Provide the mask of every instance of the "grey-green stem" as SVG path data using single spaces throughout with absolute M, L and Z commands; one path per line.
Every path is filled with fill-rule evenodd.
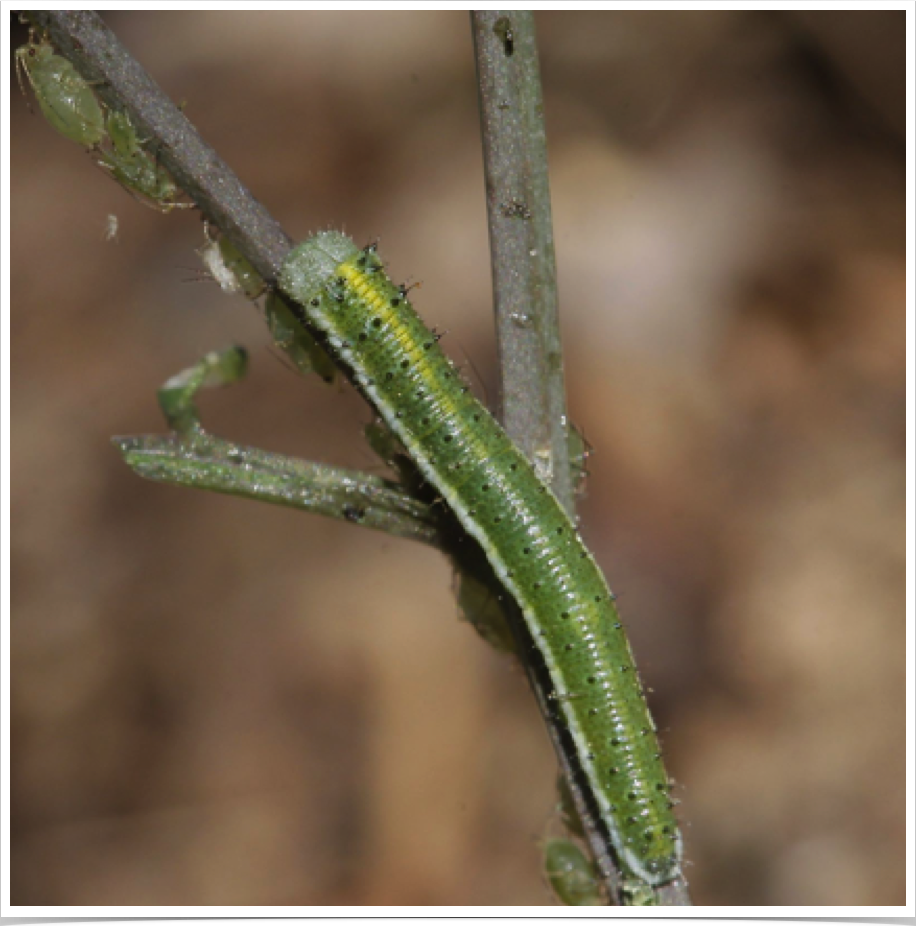
M 441 518 L 426 504 L 409 495 L 394 483 L 379 477 L 322 464 L 313 463 L 236 444 L 199 430 L 192 436 L 184 435 L 121 437 L 112 439 L 127 464 L 140 476 L 160 483 L 191 487 L 276 504 L 347 521 L 403 538 L 415 540 L 443 549 L 445 545 Z
M 574 514 L 574 499 L 568 459 L 566 403 L 557 301 L 556 274 L 542 96 L 533 14 L 529 11 L 476 11 L 471 15 L 477 65 L 494 298 L 501 384 L 501 420 L 509 435 L 548 479 L 568 513 Z
M 498 349 L 500 361 L 502 423 L 513 440 L 548 477 L 556 495 L 574 518 L 574 494 L 568 454 L 568 433 L 543 106 L 534 19 L 532 11 L 493 10 L 472 12 L 471 19 L 477 67 Z M 529 665 L 525 667 L 538 700 L 605 891 L 612 904 L 621 902 L 621 878 L 595 817 L 577 782 L 574 757 L 569 755 L 560 729 L 551 719 L 549 696 Z M 659 905 L 691 905 L 684 881 L 680 880 L 655 891 Z

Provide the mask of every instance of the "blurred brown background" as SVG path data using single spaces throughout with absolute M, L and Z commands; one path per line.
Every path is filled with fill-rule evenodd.
M 896 905 L 904 899 L 904 13 L 625 12 L 538 15 L 571 414 L 593 445 L 583 527 L 621 600 L 678 788 L 696 904 Z M 119 460 L 109 435 L 163 430 L 154 399 L 157 385 L 209 349 L 241 341 L 254 350 L 250 380 L 203 398 L 204 421 L 223 437 L 358 468 L 376 466 L 360 436 L 370 412 L 353 394 L 302 381 L 272 356 L 255 310 L 197 278 L 198 217 L 145 210 L 14 98 L 13 203 L 13 902 L 20 904 L 552 904 L 539 872 L 539 843 L 554 813 L 554 760 L 521 673 L 457 620 L 447 565 L 427 548 L 286 510 L 140 481 Z M 472 362 L 492 398 L 495 386 L 483 183 L 470 32 L 465 13 L 185 13 L 110 13 L 109 24 L 294 237 L 331 225 L 380 244 L 394 277 L 423 280 L 415 302 L 460 363 Z M 119 241 L 103 240 L 107 215 L 120 217 Z

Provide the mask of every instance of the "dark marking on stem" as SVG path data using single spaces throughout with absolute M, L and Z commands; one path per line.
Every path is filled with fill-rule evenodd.
M 499 18 L 494 25 L 493 30 L 494 34 L 498 37 L 503 46 L 504 52 L 507 57 L 511 57 L 514 53 L 515 49 L 515 39 L 510 18 L 504 16 Z

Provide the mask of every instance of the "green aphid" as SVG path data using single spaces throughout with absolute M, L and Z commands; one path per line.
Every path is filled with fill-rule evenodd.
M 544 863 L 546 876 L 556 896 L 565 906 L 586 906 L 605 905 L 592 864 L 577 845 L 569 841 L 561 839 L 552 839 L 544 845 Z
M 499 652 L 512 653 L 516 651 L 515 640 L 506 616 L 507 594 L 497 580 L 482 553 L 470 564 L 462 562 L 455 556 L 456 567 L 455 592 L 461 616 L 469 623 L 486 642 Z
M 631 906 L 652 906 L 659 905 L 655 890 L 643 881 L 636 879 L 625 879 L 620 887 L 622 905 Z
M 573 488 L 577 495 L 584 493 L 585 485 L 588 475 L 587 463 L 592 449 L 582 432 L 570 422 L 567 434 L 567 445 L 569 458 L 570 472 Z
M 101 106 L 89 85 L 77 72 L 68 60 L 56 54 L 50 43 L 45 39 L 37 40 L 33 33 L 28 43 L 16 51 L 16 67 L 21 87 L 23 72 L 28 79 L 40 107 L 50 125 L 67 138 L 87 148 L 96 148 L 106 137 L 105 119 Z
M 213 238 L 208 225 L 206 229 L 207 238 L 204 244 L 197 252 L 209 276 L 228 294 L 241 294 L 252 300 L 256 299 L 266 290 L 266 285 L 253 267 L 226 238 Z
M 411 467 L 412 478 L 416 478 L 419 474 L 416 468 L 399 438 L 395 435 L 380 418 L 377 418 L 364 427 L 364 435 L 369 446 L 384 463 L 396 471 L 403 477 L 404 473 L 402 468 L 405 462 Z
M 271 291 L 265 301 L 264 310 L 265 319 L 274 341 L 286 354 L 302 374 L 315 373 L 328 384 L 336 382 L 337 368 L 327 353 L 302 325 L 281 295 L 275 291 Z
M 193 204 L 177 202 L 178 188 L 168 171 L 143 145 L 127 112 L 110 111 L 106 124 L 109 146 L 99 152 L 99 165 L 127 190 L 147 205 L 167 212 L 175 208 L 191 208 Z
M 228 238 L 220 237 L 216 244 L 220 254 L 222 266 L 227 274 L 231 275 L 235 286 L 235 291 L 241 293 L 251 300 L 256 300 L 266 291 L 267 287 L 263 279 L 248 260 Z M 222 286 L 222 281 L 218 280 Z

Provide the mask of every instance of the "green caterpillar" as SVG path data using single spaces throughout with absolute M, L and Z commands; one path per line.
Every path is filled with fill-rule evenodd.
M 680 875 L 680 841 L 658 742 L 629 646 L 606 581 L 559 502 L 488 411 L 473 395 L 399 288 L 389 280 L 373 246 L 361 250 L 344 234 L 327 230 L 294 247 L 281 267 L 279 288 L 302 308 L 301 321 L 320 331 L 328 347 L 410 453 L 425 478 L 440 492 L 463 526 L 480 543 L 494 571 L 520 607 L 532 644 L 540 654 L 552 684 L 557 713 L 574 744 L 581 779 L 608 841 L 627 876 L 657 887 Z

